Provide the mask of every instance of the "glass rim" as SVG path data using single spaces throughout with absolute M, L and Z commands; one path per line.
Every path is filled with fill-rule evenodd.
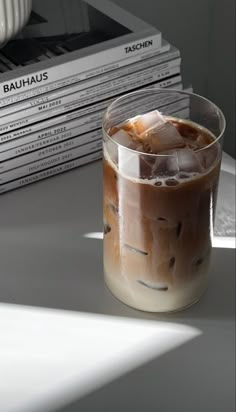
M 226 127 L 226 120 L 224 115 L 221 109 L 213 102 L 211 100 L 196 93 L 190 92 L 185 91 L 172 88 L 144 88 L 146 89 L 138 90 L 124 94 L 118 97 L 110 103 L 106 109 L 102 119 L 102 130 L 108 139 L 112 141 L 115 145 L 135 154 L 144 156 L 161 157 L 171 157 L 175 154 L 169 154 L 149 153 L 143 152 L 129 148 L 121 144 L 112 138 L 107 132 L 104 127 L 105 118 L 109 112 L 112 108 L 114 106 L 120 101 L 136 94 L 145 94 L 145 92 L 156 93 L 163 93 L 168 92 L 173 93 L 177 93 L 191 97 L 192 96 L 196 97 L 210 104 L 220 116 L 223 122 L 222 129 L 219 135 L 215 139 L 215 140 L 206 146 L 193 152 L 198 153 L 205 150 L 214 145 L 221 139 L 224 134 Z

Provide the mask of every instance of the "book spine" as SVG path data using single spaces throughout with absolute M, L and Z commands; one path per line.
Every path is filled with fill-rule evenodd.
M 81 117 L 87 114 L 94 113 L 101 110 L 105 109 L 107 104 L 108 104 L 114 99 L 110 99 L 81 109 L 76 110 L 72 112 L 61 115 L 57 117 L 46 120 L 42 123 L 36 123 L 24 128 L 18 129 L 6 134 L 0 136 L 0 153 L 4 144 L 4 147 L 6 143 L 12 141 L 13 147 L 15 143 L 15 138 L 19 140 L 26 136 L 30 134 L 34 134 L 38 132 L 39 135 L 46 133 L 48 129 L 52 127 L 59 128 L 62 123 Z
M 1 136 L 0 137 L 0 150 L 1 152 L 2 146 L 14 139 L 19 139 L 27 135 L 38 132 L 43 133 L 50 127 L 59 127 L 63 123 L 82 116 L 86 114 L 93 113 L 96 115 L 96 111 L 103 110 L 115 99 L 111 98 L 109 99 L 90 106 L 80 109 L 75 110 L 72 112 L 66 113 L 60 116 L 56 117 L 46 120 L 42 123 L 36 123 L 31 125 L 27 127 L 23 127 L 20 129 L 14 130 Z M 148 84 L 148 88 L 159 87 L 161 88 L 170 87 L 183 81 L 180 75 L 176 75 L 172 77 L 158 82 L 154 82 L 152 85 Z
M 26 154 L 33 151 L 55 143 L 58 143 L 65 140 L 101 127 L 103 112 L 103 110 L 84 117 L 74 119 L 60 125 L 60 127 L 57 125 L 51 128 L 28 135 L 15 140 L 12 140 L 4 144 L 0 145 L 0 170 L 2 170 L 2 165 L 1 163 L 12 158 Z M 152 110 L 154 106 L 158 103 L 159 107 L 166 105 L 181 98 L 178 94 L 173 96 L 161 96 L 157 101 L 148 97 L 140 101 L 134 101 L 132 108 L 139 108 L 140 104 L 147 110 Z M 123 112 L 127 113 L 125 105 L 123 108 Z
M 188 97 L 183 98 L 183 99 L 173 103 L 169 104 L 169 105 L 162 108 L 162 113 L 165 115 L 172 115 L 177 113 L 182 110 L 190 107 L 190 98 Z
M 124 86 L 128 83 L 132 83 L 136 79 L 142 76 L 144 77 L 155 72 L 161 72 L 165 70 L 167 77 L 168 75 L 168 71 L 172 68 L 180 65 L 181 62 L 180 59 L 175 59 L 153 67 L 149 65 L 144 67 L 136 73 L 136 71 L 119 78 L 111 80 L 108 82 L 104 83 L 91 87 L 81 90 L 75 87 L 71 94 L 67 94 L 56 99 L 45 102 L 43 104 L 33 105 L 29 108 L 22 111 L 15 111 L 1 118 L 1 125 L 7 124 L 13 122 L 15 122 L 20 119 L 33 116 L 41 113 L 46 111 L 49 113 L 55 112 L 60 113 L 60 108 L 62 111 L 62 106 L 64 109 L 70 110 L 70 104 L 77 103 L 79 99 L 81 105 L 87 105 L 87 98 L 93 98 L 99 99 L 100 94 L 104 94 L 104 90 L 108 93 L 120 86 L 121 84 Z
M 189 119 L 190 113 L 190 109 L 191 108 L 187 107 L 186 108 L 179 110 L 178 111 L 173 113 L 172 115 L 177 117 L 181 119 Z
M 7 192 L 27 185 L 62 173 L 78 167 L 92 162 L 98 160 L 102 158 L 102 149 L 93 153 L 85 155 L 76 159 L 67 162 L 47 169 L 37 173 L 18 179 L 0 186 L 0 194 L 3 194 Z
M 132 47 L 133 43 L 129 42 L 115 47 L 92 54 L 88 56 L 73 60 L 39 71 L 4 82 L 0 82 L 0 99 L 11 97 L 11 98 L 15 97 L 12 102 L 17 101 L 16 95 L 24 91 L 24 98 L 29 98 L 62 87 L 67 86 L 73 83 L 78 82 L 103 73 L 109 70 L 109 65 L 113 65 L 116 63 L 126 65 L 127 56 L 126 54 L 127 48 Z M 148 52 L 157 50 L 161 48 L 161 33 L 157 32 L 156 34 L 151 35 L 140 38 L 138 41 L 148 45 Z M 132 55 L 141 55 L 143 51 L 142 47 L 141 49 L 132 51 Z
M 109 97 L 131 90 L 162 79 L 167 78 L 180 73 L 180 65 L 175 67 L 169 68 L 159 71 L 154 67 L 138 73 L 125 77 L 125 80 L 118 79 L 115 85 L 109 85 L 107 89 L 104 85 L 102 90 L 98 95 L 95 90 L 93 95 L 88 97 L 81 97 L 82 94 L 86 94 L 88 92 L 79 92 L 72 96 L 71 95 L 64 98 L 64 104 L 60 105 L 61 99 L 57 101 L 53 102 L 53 105 L 55 104 L 55 109 L 45 111 L 40 111 L 37 113 L 19 120 L 19 114 L 17 113 L 6 117 L 8 122 L 7 124 L 1 124 L 0 129 L 0 134 L 3 134 L 13 129 L 17 129 L 24 126 L 43 120 L 47 118 L 57 116 L 63 112 L 75 110 L 76 109 L 96 102 L 98 98 L 101 100 L 107 99 Z M 45 106 L 48 106 L 52 105 L 52 102 Z M 36 108 L 32 108 L 34 111 Z
M 39 160 L 52 156 L 70 149 L 84 145 L 98 140 L 102 140 L 102 131 L 100 127 L 99 129 L 92 132 L 87 133 L 79 135 L 75 134 L 76 135 L 69 138 L 68 137 L 64 140 L 42 147 L 39 149 L 25 155 L 22 155 L 4 162 L 0 163 L 0 174 L 8 171 Z
M 98 160 L 102 158 L 102 150 L 84 156 L 60 165 L 45 170 L 23 178 L 22 179 L 18 179 L 9 183 L 3 184 L 5 185 L 0 186 L 0 194 L 2 194 L 9 191 L 47 178 L 73 169 L 88 163 Z M 185 108 L 172 113 L 172 115 L 179 117 L 177 118 L 188 119 L 190 112 L 189 106 Z
M 26 164 L 31 163 L 43 158 L 49 157 L 53 154 L 57 154 L 70 148 L 77 147 L 91 142 L 95 140 L 102 139 L 102 132 L 101 128 L 89 133 L 80 135 L 78 128 L 71 132 L 73 133 L 56 136 L 52 139 L 42 139 L 46 141 L 34 142 L 26 148 L 19 147 L 18 152 L 18 157 L 12 159 L 4 162 L 0 163 L 0 174 L 12 169 L 19 167 Z M 168 99 L 159 100 L 153 99 L 150 101 L 145 102 L 143 99 L 132 106 L 132 111 L 135 110 L 140 111 L 140 109 L 146 112 L 151 111 L 157 107 L 156 104 L 164 112 L 166 107 L 172 102 L 172 104 L 174 99 L 172 96 L 172 100 Z M 185 105 L 190 101 L 183 97 L 184 103 L 180 106 L 174 106 L 174 111 Z M 23 154 L 27 148 L 30 148 L 32 152 L 28 154 Z M 124 110 L 124 113 L 129 117 L 129 112 Z M 40 146 L 44 143 L 44 147 Z
M 0 170 L 1 170 L 0 177 L 0 183 L 1 181 L 1 177 L 8 175 L 6 172 L 12 170 L 9 174 L 10 175 L 14 173 L 14 168 L 18 174 L 18 172 L 20 167 L 24 168 L 26 164 L 31 164 L 34 162 L 36 163 L 41 160 L 52 156 L 53 154 L 54 158 L 59 153 L 74 149 L 77 151 L 80 146 L 82 151 L 84 145 L 88 148 L 88 144 L 96 140 L 98 145 L 99 145 L 98 139 L 102 142 L 102 132 L 100 128 L 95 135 L 90 133 L 82 135 L 76 136 L 76 137 L 57 144 L 50 145 L 48 148 L 41 149 L 33 152 L 25 156 L 21 156 L 12 160 L 5 162 L 1 163 Z M 158 105 L 163 113 L 166 114 L 174 113 L 189 106 L 189 97 L 186 97 L 176 102 L 168 104 L 168 102 L 162 102 L 162 105 L 158 100 Z M 148 111 L 153 110 L 156 106 L 157 102 L 153 100 L 145 105 L 141 98 L 141 100 L 139 103 L 139 109 L 140 105 L 144 111 Z M 130 112 L 126 112 L 128 117 Z M 132 110 L 135 108 L 132 104 Z
M 149 67 L 160 65 L 168 61 L 176 59 L 180 57 L 180 52 L 176 49 L 171 49 L 170 51 L 156 56 L 133 63 L 121 68 L 115 69 L 103 75 L 94 77 L 89 80 L 75 83 L 71 86 L 65 87 L 61 89 L 57 89 L 50 93 L 45 94 L 39 97 L 25 100 L 16 104 L 3 107 L 1 107 L 1 100 L 0 103 L 0 118 L 10 114 L 13 112 L 15 113 L 24 110 L 40 105 L 45 104 L 51 101 L 76 92 L 82 90 L 111 81 L 112 80 L 129 75 L 129 74 L 143 70 Z
M 99 140 L 77 147 L 49 157 L 45 159 L 34 162 L 0 174 L 0 185 L 19 178 L 35 173 L 53 166 L 76 158 L 102 149 L 102 141 L 100 138 Z
M 24 178 L 13 181 L 4 185 L 0 186 L 0 195 L 11 190 L 22 187 L 29 184 L 42 180 L 55 175 L 60 174 L 78 167 L 100 159 L 102 158 L 102 149 L 100 151 L 87 155 L 60 165 L 53 167 L 32 175 L 24 177 Z M 178 118 L 187 119 L 189 118 L 190 111 L 189 107 L 185 108 L 172 113 L 174 115 L 178 117 Z
M 103 111 L 98 114 L 98 119 L 95 124 L 89 116 L 85 117 L 82 125 L 81 121 L 73 121 L 62 127 L 62 132 L 58 134 L 55 134 L 53 129 L 48 133 L 46 137 L 23 144 L 10 150 L 2 152 L 0 158 L 0 173 L 4 172 L 11 169 L 37 160 L 42 155 L 54 152 L 59 149 L 66 147 L 70 144 L 76 145 L 83 144 L 92 140 L 98 139 L 101 135 L 101 126 Z M 132 110 L 136 109 L 138 112 L 140 108 L 145 111 L 152 111 L 157 105 L 160 108 L 174 102 L 181 97 L 177 95 L 175 96 L 164 96 L 158 99 L 148 98 L 135 101 L 132 105 Z M 129 116 L 129 111 L 123 106 L 123 111 L 119 111 L 119 115 L 124 114 Z M 88 133 L 89 129 L 98 127 L 99 129 L 92 132 Z M 62 142 L 70 140 L 70 143 L 64 143 Z M 45 149 L 45 147 L 50 147 L 50 149 Z M 31 135 L 26 137 L 30 139 Z M 32 152 L 32 154 L 26 154 Z

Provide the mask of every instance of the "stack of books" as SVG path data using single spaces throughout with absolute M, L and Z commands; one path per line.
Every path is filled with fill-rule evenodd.
M 0 194 L 8 191 L 94 161 L 102 157 L 102 132 L 101 127 L 103 114 L 110 102 L 123 94 L 148 87 L 173 87 L 179 90 L 183 88 L 181 74 L 181 61 L 180 52 L 163 39 L 162 35 L 159 31 L 107 0 L 51 0 L 53 7 L 47 7 L 47 0 L 35 0 L 29 22 L 20 35 L 0 50 Z M 188 118 L 189 111 L 187 98 L 180 100 L 171 98 L 158 103 L 162 106 L 162 111 Z M 154 103 L 147 100 L 144 109 L 152 109 Z M 57 7 L 57 13 L 52 13 L 53 8 Z

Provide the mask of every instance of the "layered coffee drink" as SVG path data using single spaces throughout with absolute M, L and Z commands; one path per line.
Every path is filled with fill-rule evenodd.
M 215 136 L 207 129 L 193 122 L 169 116 L 164 116 L 156 110 L 135 117 L 106 129 L 104 140 L 104 270 L 106 283 L 113 294 L 124 303 L 141 310 L 159 312 L 174 311 L 188 306 L 197 301 L 206 289 L 210 259 L 214 214 L 221 157 L 221 150 Z

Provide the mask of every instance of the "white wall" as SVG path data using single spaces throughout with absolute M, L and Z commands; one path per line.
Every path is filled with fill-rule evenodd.
M 118 4 L 155 26 L 163 33 L 165 38 L 176 46 L 181 50 L 183 61 L 183 73 L 186 83 L 190 80 L 196 92 L 212 99 L 221 107 L 226 116 L 228 124 L 227 132 L 225 138 L 224 149 L 230 154 L 235 156 L 235 121 L 234 117 L 235 105 L 235 42 L 234 35 L 235 25 L 234 16 L 235 0 L 135 0 L 113 0 Z

